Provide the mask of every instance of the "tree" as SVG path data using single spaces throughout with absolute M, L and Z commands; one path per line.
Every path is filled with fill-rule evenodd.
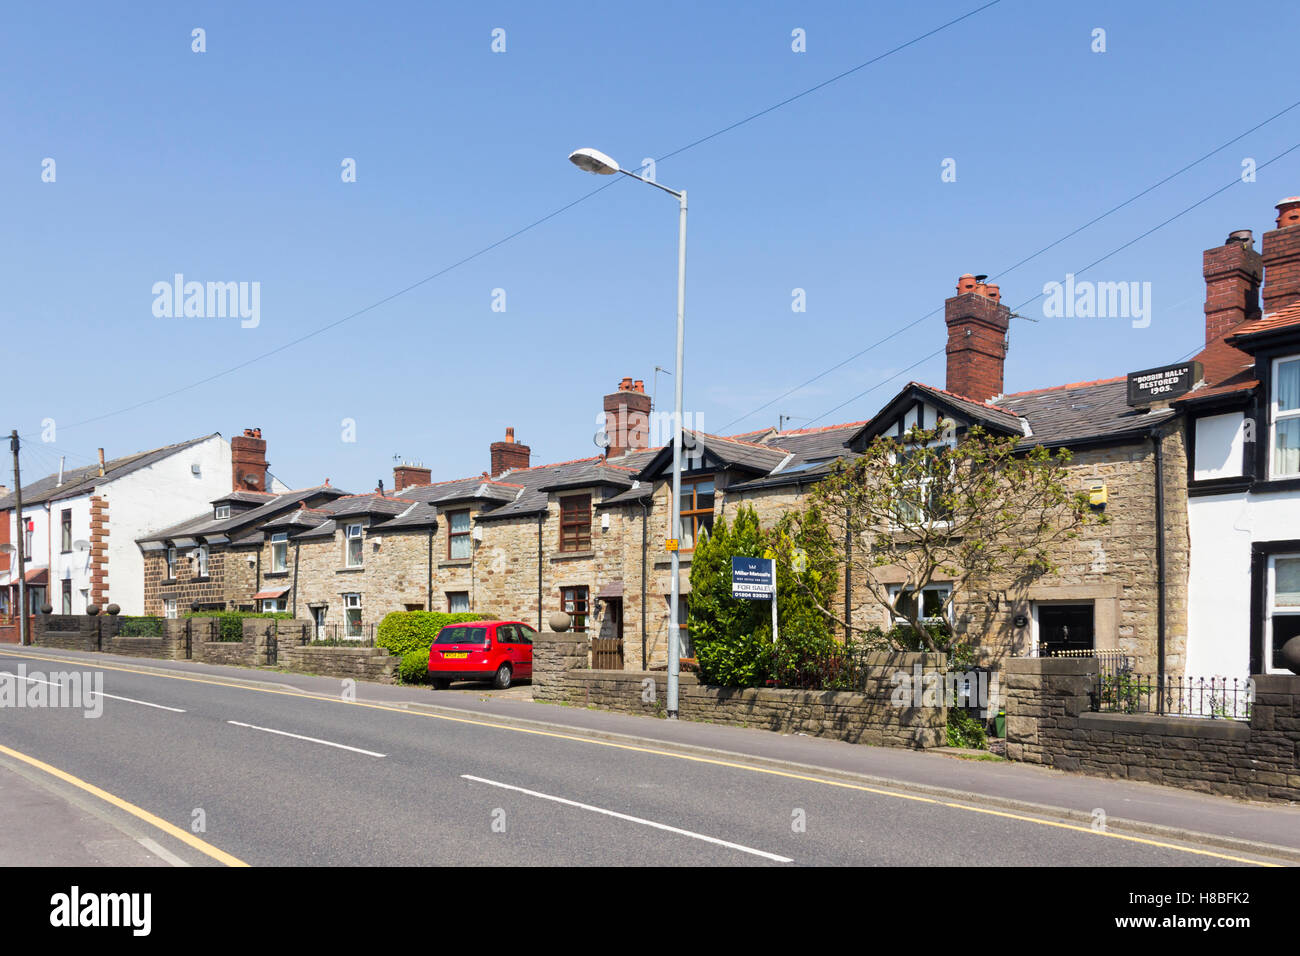
M 813 560 L 802 547 L 791 515 L 787 515 L 771 530 L 762 529 L 753 506 L 740 505 L 729 527 L 724 517 L 717 520 L 707 537 L 702 536 L 693 554 L 690 574 L 689 629 L 704 682 L 727 686 L 758 686 L 777 676 L 795 675 L 799 680 L 810 667 L 821 665 L 835 643 L 829 632 L 828 622 L 818 605 L 831 602 L 836 584 L 834 559 Z M 732 557 L 761 557 L 770 550 L 795 556 L 793 561 L 777 562 L 777 592 L 780 644 L 773 646 L 770 602 L 732 598 Z
M 914 429 L 901 439 L 880 437 L 857 459 L 836 462 L 829 476 L 811 489 L 803 509 L 794 514 L 793 526 L 805 549 L 833 557 L 837 567 L 851 569 L 854 592 L 861 588 L 894 619 L 905 619 L 915 640 L 931 650 L 943 649 L 926 619 L 947 619 L 954 600 L 978 587 L 1006 580 L 1019 587 L 1058 569 L 1054 552 L 1088 524 L 1106 520 L 1091 510 L 1086 492 L 1069 491 L 1069 449 L 1020 448 L 1020 436 L 995 436 L 975 426 L 957 437 L 950 426 L 941 431 Z M 820 612 L 849 632 L 869 629 L 847 621 L 829 602 L 808 592 Z M 941 606 L 926 612 L 924 588 L 939 582 L 951 584 Z M 889 645 L 901 650 L 900 641 L 890 636 Z M 879 573 L 889 567 L 888 583 Z M 788 547 L 784 560 L 796 559 Z

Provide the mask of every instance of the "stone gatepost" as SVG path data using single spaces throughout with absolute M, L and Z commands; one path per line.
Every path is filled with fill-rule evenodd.
M 569 701 L 578 686 L 569 676 L 572 671 L 589 669 L 589 642 L 585 633 L 542 631 L 533 638 L 533 667 L 532 686 L 534 699 L 546 701 Z
M 1062 751 L 1077 749 L 1078 717 L 1090 709 L 1090 697 L 1097 682 L 1098 662 L 1093 658 L 1013 658 L 1005 661 L 1003 686 L 1006 716 L 1007 755 L 1009 759 L 1057 766 L 1061 769 L 1077 769 L 1077 758 L 1062 756 Z

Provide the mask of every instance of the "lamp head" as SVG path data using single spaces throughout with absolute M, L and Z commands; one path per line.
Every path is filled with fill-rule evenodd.
M 573 164 L 588 172 L 604 175 L 610 175 L 620 172 L 619 164 L 611 157 L 597 150 L 589 148 L 581 148 L 570 154 L 569 159 Z

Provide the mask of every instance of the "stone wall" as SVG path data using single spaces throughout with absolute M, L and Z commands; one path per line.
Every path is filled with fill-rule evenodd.
M 346 647 L 282 645 L 279 650 L 279 664 L 292 671 L 334 677 L 388 683 L 394 683 L 398 660 L 390 656 L 386 649 L 373 647 Z
M 720 688 L 700 684 L 694 673 L 681 673 L 679 684 L 679 718 L 758 728 L 785 733 L 800 733 L 872 745 L 926 748 L 946 745 L 947 707 L 896 705 L 892 699 L 896 683 L 892 677 L 900 671 L 911 677 L 915 664 L 925 673 L 944 669 L 943 655 L 872 654 L 866 662 L 867 676 L 862 692 L 793 690 L 770 688 Z M 650 715 L 665 714 L 667 674 L 663 671 L 589 670 L 586 636 L 543 632 L 534 640 L 533 699 Z
M 1006 662 L 1004 679 L 1007 719 L 1007 754 L 1008 758 L 1101 776 L 1118 777 L 1250 799 L 1300 800 L 1300 677 L 1267 674 L 1254 677 L 1256 696 L 1250 721 L 1091 712 L 1091 696 L 1097 677 L 1095 661 L 1088 659 L 1016 659 Z

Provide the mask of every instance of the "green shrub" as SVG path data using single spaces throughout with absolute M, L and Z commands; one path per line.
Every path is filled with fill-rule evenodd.
M 789 520 L 783 518 L 772 530 L 764 531 L 752 506 L 740 506 L 731 525 L 719 518 L 708 537 L 702 535 L 692 556 L 689 628 L 702 682 L 713 685 L 746 687 L 771 685 L 815 689 L 835 689 L 855 686 L 856 662 L 833 637 L 827 617 L 816 605 L 830 606 L 836 581 L 833 563 L 817 556 L 823 553 L 812 547 L 804 549 L 804 533 L 797 531 Z M 761 557 L 769 548 L 778 555 L 776 576 L 780 643 L 772 646 L 771 603 L 732 598 L 732 557 Z
M 700 678 L 703 683 L 716 686 L 745 687 L 765 686 L 771 675 L 773 652 L 769 629 L 768 634 L 756 633 L 731 636 L 725 639 L 697 641 L 696 649 Z
M 982 725 L 963 708 L 949 706 L 948 711 L 946 733 L 948 746 L 975 749 L 986 750 L 986 734 Z
M 164 627 L 162 618 L 155 616 L 119 616 L 118 636 L 125 637 L 155 637 L 162 636 Z
M 386 615 L 377 629 L 376 646 L 387 648 L 392 656 L 403 656 L 415 650 L 427 650 L 442 627 L 448 624 L 494 619 L 493 615 L 479 612 L 447 613 L 420 611 L 395 611 Z
M 429 651 L 417 649 L 403 654 L 400 660 L 398 671 L 402 684 L 416 684 L 429 683 Z
M 231 611 L 200 611 L 184 615 L 191 618 L 214 618 L 218 620 L 218 633 L 217 640 L 221 642 L 243 642 L 243 620 L 250 618 L 285 620 L 292 619 L 293 615 L 287 612 L 253 612 Z

